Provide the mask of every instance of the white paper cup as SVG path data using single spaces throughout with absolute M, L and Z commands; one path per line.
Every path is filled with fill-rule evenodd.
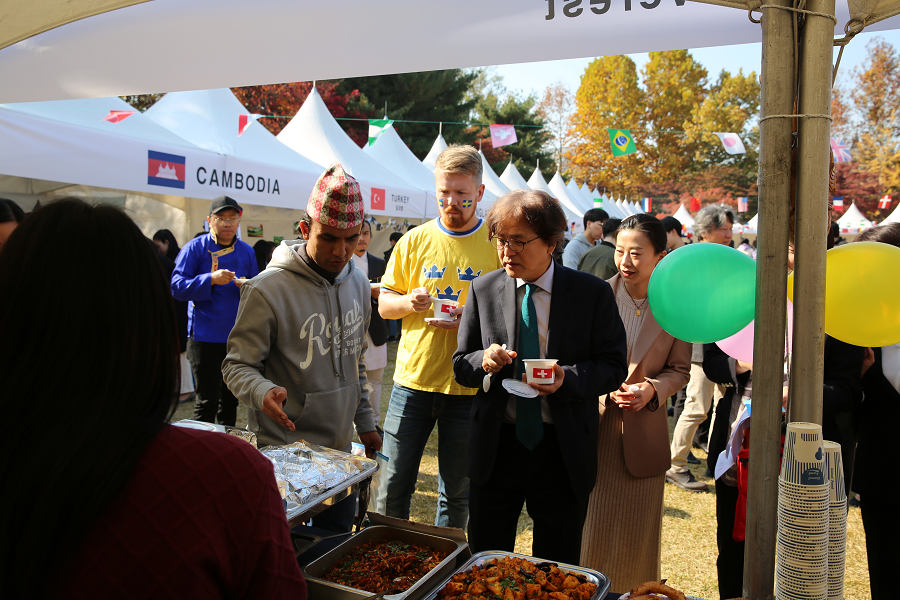
M 823 445 L 825 450 L 826 458 L 826 470 L 827 468 L 830 487 L 830 499 L 832 503 L 840 503 L 847 499 L 842 463 L 841 447 L 839 443 L 828 441 L 824 441 Z
M 780 479 L 793 484 L 819 486 L 827 484 L 827 474 L 825 470 L 825 452 L 822 441 L 822 430 L 821 425 L 811 423 L 793 422 L 788 424 L 787 429 Z
M 549 385 L 555 383 L 555 373 L 553 367 L 557 362 L 557 359 L 522 359 L 525 366 L 526 382 L 536 384 Z
M 455 316 L 450 312 L 454 309 L 458 307 L 458 302 L 447 300 L 433 300 L 434 316 L 435 319 L 446 320 L 454 320 Z

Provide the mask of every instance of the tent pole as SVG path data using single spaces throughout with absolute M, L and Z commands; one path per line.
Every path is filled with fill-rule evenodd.
M 794 316 L 794 330 L 803 333 L 794 339 L 791 375 L 791 421 L 822 423 L 823 397 L 825 286 L 826 235 L 828 223 L 827 206 L 829 191 L 829 151 L 830 121 L 823 118 L 800 119 L 795 233 Z M 802 114 L 830 114 L 832 79 L 822 76 L 832 65 L 833 22 L 823 17 L 808 16 L 802 43 L 799 109 Z M 811 11 L 835 14 L 835 0 L 809 0 L 807 7 Z
M 781 422 L 781 408 L 786 310 L 786 287 L 792 127 L 791 119 L 778 118 L 760 121 L 758 244 L 753 375 L 753 415 L 747 509 L 743 594 L 750 600 L 768 600 L 774 598 L 775 549 Z M 764 10 L 762 18 L 761 108 L 762 116 L 791 114 L 793 110 L 794 70 L 793 16 L 789 11 L 770 8 Z M 791 0 L 768 0 L 769 4 L 792 6 Z

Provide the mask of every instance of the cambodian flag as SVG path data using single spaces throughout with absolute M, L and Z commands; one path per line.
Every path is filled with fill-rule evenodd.
M 186 157 L 175 155 L 148 150 L 148 184 L 152 185 L 183 189 L 185 188 Z
M 652 199 L 650 198 L 643 198 L 642 201 L 642 207 L 643 211 L 648 213 L 651 212 L 652 204 Z
M 830 142 L 834 157 L 835 163 L 842 162 L 848 162 L 852 160 L 852 158 L 849 150 L 842 140 L 834 138 L 830 138 Z

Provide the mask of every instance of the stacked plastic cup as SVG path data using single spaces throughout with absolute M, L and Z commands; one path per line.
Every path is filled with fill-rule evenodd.
M 827 474 L 830 485 L 828 568 L 828 600 L 843 600 L 847 533 L 847 498 L 842 465 L 841 445 L 834 442 L 824 441 Z
M 787 425 L 781 474 L 779 480 L 776 580 L 776 597 L 780 600 L 826 600 L 828 596 L 828 561 L 831 488 L 829 484 L 821 425 L 796 422 Z

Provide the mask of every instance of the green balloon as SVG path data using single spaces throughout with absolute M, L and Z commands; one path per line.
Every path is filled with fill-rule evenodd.
M 755 306 L 756 262 L 748 256 L 727 246 L 713 243 L 696 243 L 681 248 L 667 256 L 657 265 L 650 279 L 648 293 L 650 306 L 654 317 L 663 329 L 677 339 L 694 343 L 708 343 L 720 341 L 740 331 L 754 319 Z

